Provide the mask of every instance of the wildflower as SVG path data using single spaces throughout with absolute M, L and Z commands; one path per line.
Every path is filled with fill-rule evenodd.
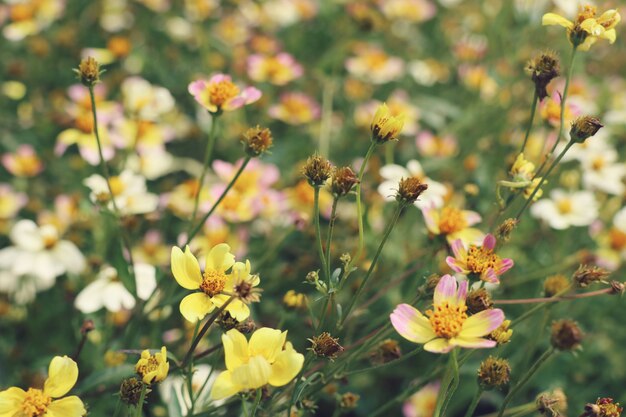
M 418 198 L 423 192 L 427 190 L 428 186 L 427 184 L 423 183 L 417 178 L 413 177 L 410 177 L 405 179 L 401 179 L 398 185 L 398 190 L 396 196 L 396 200 L 403 205 L 410 205 L 416 202 Z
M 513 333 L 513 330 L 509 328 L 511 323 L 511 320 L 504 320 L 500 326 L 491 332 L 488 338 L 491 340 L 495 340 L 498 346 L 508 343 Z
M 384 103 L 379 106 L 371 122 L 370 128 L 372 135 L 372 140 L 380 144 L 385 143 L 392 140 L 396 140 L 404 125 L 404 115 L 392 116 L 387 105 Z
M 15 153 L 7 153 L 2 155 L 1 161 L 6 170 L 16 177 L 32 177 L 38 175 L 43 169 L 43 164 L 32 146 L 28 145 L 20 145 L 17 149 Z
M 497 342 L 483 338 L 504 322 L 504 313 L 499 309 L 489 309 L 468 317 L 467 313 L 466 298 L 468 286 L 468 281 L 463 281 L 457 286 L 456 279 L 449 275 L 444 275 L 435 289 L 433 300 L 433 310 L 426 310 L 426 316 L 413 307 L 407 304 L 398 305 L 390 316 L 392 324 L 398 333 L 405 338 L 415 343 L 424 344 L 424 350 L 437 353 L 446 353 L 457 346 L 469 348 L 489 348 L 495 346 Z
M 4 24 L 8 17 L 8 23 L 4 26 L 2 33 L 4 37 L 11 41 L 20 41 L 27 37 L 38 33 L 52 24 L 57 19 L 62 16 L 65 8 L 65 2 L 61 0 L 24 0 L 7 2 L 3 3 L 2 18 Z
M 140 77 L 134 76 L 125 79 L 121 85 L 121 90 L 123 97 L 123 102 L 125 111 L 131 114 L 133 119 L 137 119 L 141 121 L 156 121 L 174 109 L 175 101 L 169 90 L 163 87 L 155 85 Z
M 258 82 L 268 82 L 274 85 L 282 86 L 302 76 L 303 72 L 303 67 L 288 53 L 283 52 L 273 56 L 266 56 L 255 54 L 249 56 L 247 62 L 247 72 L 251 80 Z
M 440 389 L 440 381 L 431 382 L 411 396 L 404 404 L 402 409 L 404 417 L 433 417 Z
M 83 85 L 87 87 L 93 87 L 96 83 L 101 82 L 99 78 L 102 72 L 99 63 L 92 57 L 87 57 L 80 62 L 78 69 L 73 70 L 78 74 L 78 77 Z
M 536 177 L 535 172 L 535 165 L 531 162 L 525 159 L 524 154 L 520 153 L 517 157 L 510 171 L 513 181 L 519 183 L 529 183 L 529 185 L 523 188 L 523 194 L 526 199 L 530 198 L 530 197 L 541 181 L 543 177 Z M 532 201 L 536 201 L 543 194 L 543 190 L 539 189 L 535 194 Z
M 558 57 L 553 52 L 548 51 L 542 53 L 538 56 L 533 58 L 528 64 L 526 68 L 530 74 L 535 86 L 535 90 L 538 100 L 542 100 L 548 96 L 546 89 L 551 80 L 559 76 L 560 72 Z
M 120 398 L 125 404 L 132 405 L 137 405 L 139 401 L 141 393 L 144 387 L 143 382 L 139 379 L 135 377 L 130 377 L 122 381 L 119 392 Z
M 360 395 L 349 392 L 344 394 L 343 394 L 340 399 L 339 404 L 340 408 L 345 409 L 353 409 L 357 407 L 358 400 L 360 399 Z
M 559 350 L 572 350 L 578 347 L 583 338 L 583 334 L 577 323 L 572 320 L 567 320 L 566 319 L 553 322 L 551 330 L 551 340 L 552 346 Z
M 300 92 L 289 92 L 281 95 L 279 103 L 271 106 L 268 111 L 270 117 L 291 125 L 301 125 L 309 123 L 319 118 L 321 112 L 319 104 L 312 97 Z
M 193 95 L 196 101 L 209 111 L 210 113 L 217 114 L 223 111 L 230 111 L 235 110 L 243 106 L 257 101 L 261 96 L 261 92 L 257 89 L 253 87 L 247 87 L 243 91 L 231 81 L 231 77 L 224 74 L 216 74 L 207 81 L 203 80 L 197 80 L 189 84 L 188 89 L 189 93 Z
M 451 135 L 435 135 L 432 131 L 424 130 L 418 133 L 415 140 L 416 146 L 421 155 L 427 157 L 444 158 L 453 156 L 457 153 L 458 147 L 457 139 Z
M 306 307 L 307 303 L 307 298 L 305 294 L 295 292 L 294 290 L 290 290 L 283 296 L 283 302 L 286 307 L 294 309 L 301 309 Z
M 98 174 L 94 174 L 85 179 L 83 183 L 91 190 L 90 199 L 95 203 L 105 204 L 109 210 L 118 209 L 122 215 L 142 214 L 153 212 L 158 207 L 158 195 L 148 192 L 146 184 L 146 178 L 127 169 L 122 172 L 119 176 L 111 176 L 108 180 Z M 113 204 L 112 197 L 115 202 Z
M 513 267 L 514 263 L 512 259 L 507 258 L 501 259 L 494 251 L 496 244 L 496 240 L 493 235 L 487 234 L 483 241 L 482 246 L 470 245 L 468 250 L 465 248 L 461 240 L 457 240 L 450 246 L 455 256 L 454 257 L 448 256 L 445 262 L 456 272 L 467 274 L 472 274 L 476 275 L 483 281 L 491 283 L 499 283 L 499 276 Z
M 245 263 L 238 262 L 233 265 L 232 274 L 234 287 L 233 288 L 233 294 L 236 295 L 237 299 L 232 301 L 243 303 L 243 305 L 237 305 L 237 309 L 246 312 L 245 308 L 247 304 L 260 301 L 260 294 L 263 290 L 256 288 L 260 282 L 260 278 L 257 274 L 251 276 L 250 272 L 251 268 L 250 263 L 247 259 Z M 249 309 L 246 314 L 249 315 Z
M 594 404 L 585 404 L 585 411 L 580 417 L 620 417 L 623 410 L 619 403 L 614 402 L 613 398 L 598 398 Z
M 307 179 L 310 185 L 316 187 L 322 186 L 330 178 L 332 171 L 332 167 L 329 161 L 319 155 L 315 155 L 308 158 L 302 170 L 303 174 Z
M 508 218 L 501 223 L 496 230 L 497 239 L 500 239 L 506 242 L 509 240 L 512 233 L 515 228 L 516 228 L 519 221 L 512 218 Z M 537 194 L 541 194 L 540 190 Z
M 420 163 L 416 160 L 409 160 L 405 168 L 404 166 L 393 164 L 384 165 L 380 170 L 380 175 L 384 180 L 378 187 L 378 193 L 387 201 L 394 201 L 398 186 L 399 181 L 405 178 L 413 177 L 417 178 L 423 183 L 428 184 L 428 193 L 424 194 L 422 198 L 416 201 L 415 204 L 418 208 L 423 209 L 430 206 L 439 207 L 443 207 L 445 197 L 448 193 L 446 186 L 427 177 Z
M 578 269 L 574 273 L 572 277 L 573 282 L 577 284 L 579 287 L 584 288 L 591 284 L 596 282 L 607 283 L 606 279 L 610 274 L 610 272 L 603 268 L 596 266 L 584 265 L 580 265 Z
M 548 297 L 552 297 L 560 293 L 569 288 L 571 284 L 569 279 L 567 279 L 564 275 L 558 274 L 547 277 L 544 283 L 544 294 Z
M 347 195 L 358 182 L 358 178 L 357 177 L 350 167 L 342 167 L 334 169 L 331 179 L 331 189 L 334 195 L 338 196 L 338 197 Z
M 422 212 L 428 231 L 434 235 L 444 235 L 450 245 L 459 238 L 464 244 L 479 243 L 484 239 L 484 234 L 478 229 L 470 227 L 482 220 L 480 214 L 474 211 L 466 210 L 462 210 L 453 206 L 446 206 L 439 208 L 432 206 L 422 208 Z
M 76 383 L 78 376 L 78 367 L 75 361 L 66 356 L 55 356 L 50 363 L 48 371 L 48 377 L 45 381 L 43 389 L 31 388 L 25 391 L 15 386 L 0 392 L 0 411 L 7 416 L 49 416 L 56 415 L 66 417 L 83 417 L 87 412 L 83 403 L 78 396 L 64 397 Z
M 466 304 L 468 308 L 468 312 L 471 314 L 475 314 L 493 307 L 493 302 L 489 293 L 485 288 L 481 288 L 469 291 L 466 301 Z
M 150 385 L 154 383 L 163 381 L 167 377 L 169 370 L 169 363 L 167 359 L 167 353 L 166 348 L 164 345 L 159 352 L 152 354 L 147 349 L 142 352 L 140 358 L 135 366 L 135 371 L 141 378 L 144 384 Z
M 560 15 L 553 13 L 545 13 L 542 19 L 542 25 L 558 25 L 566 28 L 569 40 L 576 49 L 586 51 L 599 39 L 607 39 L 611 44 L 615 42 L 616 36 L 615 27 L 621 19 L 619 13 L 614 9 L 608 10 L 596 18 L 596 7 L 587 5 L 583 7 L 573 22 Z
M 565 415 L 567 408 L 567 398 L 564 393 L 559 387 L 549 392 L 545 392 L 538 395 L 536 399 L 537 411 L 542 415 L 549 417 L 559 417 Z
M 26 194 L 21 192 L 16 192 L 11 185 L 4 183 L 0 183 L 0 221 L 12 219 L 27 202 L 28 198 Z
M 399 78 L 404 74 L 405 68 L 404 61 L 400 58 L 387 55 L 383 49 L 377 46 L 368 44 L 358 44 L 355 49 L 356 56 L 346 59 L 345 66 L 348 72 L 361 80 L 375 84 L 384 84 Z
M 530 211 L 532 216 L 543 220 L 551 227 L 558 230 L 563 230 L 573 226 L 585 226 L 589 225 L 597 218 L 598 212 L 598 204 L 593 193 L 588 191 L 566 192 L 560 189 L 555 189 L 550 192 L 550 199 L 543 199 L 538 201 L 531 207 Z
M 415 135 L 418 130 L 418 121 L 420 117 L 420 109 L 411 102 L 409 94 L 404 90 L 396 89 L 388 97 L 385 103 L 378 100 L 370 100 L 356 107 L 354 114 L 354 121 L 358 128 L 369 128 L 376 113 L 383 104 L 387 106 L 390 117 L 402 118 L 403 123 L 402 129 L 399 132 L 399 134 L 410 136 Z
M 244 145 L 244 151 L 250 156 L 258 156 L 268 151 L 271 147 L 273 143 L 273 138 L 270 129 L 258 126 L 250 128 L 241 136 L 240 142 Z
M 333 338 L 328 332 L 324 332 L 319 335 L 312 338 L 313 339 L 307 339 L 311 342 L 312 346 L 310 349 L 318 356 L 327 358 L 333 360 L 345 350 L 339 343 L 339 338 Z
M 490 356 L 481 363 L 478 372 L 478 381 L 482 388 L 487 390 L 496 389 L 502 389 L 508 385 L 510 376 L 511 369 L 508 360 Z
M 600 121 L 596 118 L 588 116 L 581 116 L 574 120 L 571 125 L 570 136 L 571 140 L 578 143 L 583 143 L 587 139 L 595 135 L 603 126 Z
M 595 149 L 588 149 L 580 159 L 583 172 L 583 184 L 585 189 L 592 190 L 599 190 L 609 194 L 621 196 L 626 190 L 623 180 L 626 175 L 626 167 L 619 159 L 617 151 L 613 148 L 601 150 Z
M 219 374 L 211 390 L 211 399 L 216 400 L 226 398 L 243 391 L 260 388 L 267 384 L 277 387 L 286 385 L 293 380 L 303 367 L 304 356 L 294 350 L 292 344 L 286 341 L 287 332 L 269 328 L 260 328 L 253 333 L 248 342 L 244 335 L 235 329 L 230 330 L 221 336 L 224 349 L 226 366 L 227 370 Z

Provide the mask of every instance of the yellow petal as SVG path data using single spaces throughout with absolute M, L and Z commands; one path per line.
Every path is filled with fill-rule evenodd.
M 286 331 L 281 333 L 280 330 L 263 327 L 254 332 L 250 339 L 249 346 L 250 357 L 251 356 L 261 355 L 271 363 L 273 363 L 278 353 L 281 352 L 286 339 L 287 333 Z
M 75 361 L 66 356 L 55 356 L 52 360 L 49 366 L 48 375 L 44 385 L 44 393 L 53 398 L 59 398 L 66 394 L 76 383 L 78 376 L 78 367 Z
M 12 417 L 18 413 L 24 400 L 26 394 L 25 391 L 17 387 L 13 387 L 0 392 L 0 417 Z
M 218 375 L 212 387 L 210 396 L 212 400 L 217 400 L 224 399 L 233 395 L 244 389 L 245 388 L 235 385 L 232 379 L 232 372 L 228 371 L 224 371 Z
M 610 30 L 606 30 L 601 37 L 607 40 L 612 44 L 615 42 L 616 38 L 616 33 L 615 29 L 608 29 Z
M 235 385 L 241 386 L 247 389 L 257 389 L 268 383 L 271 372 L 271 367 L 268 361 L 264 358 L 260 356 L 255 356 L 250 358 L 249 362 L 246 364 L 238 367 L 232 371 L 232 380 Z
M 287 384 L 295 378 L 303 366 L 304 356 L 293 349 L 292 345 L 288 342 L 286 345 L 286 349 L 277 354 L 275 362 L 271 365 L 271 373 L 269 379 L 269 384 L 275 386 L 282 386 Z
M 76 396 L 71 396 L 53 401 L 49 406 L 45 417 L 81 417 L 85 415 L 87 411 L 84 406 L 83 402 Z
M 613 9 L 604 12 L 601 16 L 596 19 L 597 22 L 602 25 L 608 30 L 613 28 L 621 21 L 621 17 L 617 10 Z
M 206 315 L 214 310 L 215 306 L 212 302 L 210 297 L 201 292 L 195 293 L 186 296 L 181 302 L 179 308 L 182 315 L 187 320 L 194 323 L 203 319 Z
M 599 36 L 603 34 L 605 30 L 606 29 L 595 20 L 597 19 L 592 18 L 588 18 L 583 21 L 580 25 L 580 27 L 588 33 L 593 36 Z
M 438 353 L 446 353 L 453 349 L 454 346 L 451 346 L 448 339 L 440 338 L 435 339 L 429 342 L 424 345 L 424 350 L 429 352 Z
M 188 246 L 187 246 L 184 254 L 179 247 L 173 247 L 171 253 L 171 267 L 174 277 L 178 283 L 180 285 L 184 288 L 192 290 L 194 289 L 198 289 L 202 279 L 200 268 L 197 260 L 190 250 Z
M 592 36 L 588 36 L 583 43 L 578 46 L 576 50 L 583 51 L 588 51 L 592 45 L 596 42 L 598 38 Z
M 227 306 L 226 311 L 228 311 L 232 317 L 236 319 L 238 322 L 242 322 L 250 316 L 250 310 L 248 306 L 239 299 L 235 299 Z
M 553 13 L 545 13 L 542 18 L 542 25 L 559 25 L 566 28 L 571 30 L 574 26 L 573 22 L 572 22 L 560 15 Z
M 230 246 L 224 243 L 222 243 L 213 247 L 207 256 L 205 270 L 217 270 L 222 272 L 227 270 L 235 263 L 235 259 L 234 255 L 230 253 Z
M 231 371 L 244 364 L 247 362 L 249 357 L 248 352 L 248 343 L 244 335 L 234 328 L 222 335 L 222 341 L 224 348 L 226 368 Z

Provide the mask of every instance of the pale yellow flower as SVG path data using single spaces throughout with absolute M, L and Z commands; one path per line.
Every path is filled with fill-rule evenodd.
M 601 15 L 596 18 L 596 8 L 593 6 L 585 6 L 581 10 L 575 20 L 571 21 L 564 17 L 555 13 L 547 13 L 542 17 L 542 25 L 558 25 L 566 28 L 569 40 L 578 50 L 587 51 L 599 39 L 607 39 L 612 45 L 616 39 L 615 26 L 620 22 L 621 17 L 617 10 L 613 9 L 606 11 Z
M 136 364 L 135 370 L 142 379 L 144 383 L 150 385 L 150 384 L 163 381 L 167 377 L 169 370 L 169 363 L 167 360 L 167 354 L 166 347 L 162 346 L 161 351 L 151 355 L 149 350 L 144 350 L 142 353 L 140 358 Z

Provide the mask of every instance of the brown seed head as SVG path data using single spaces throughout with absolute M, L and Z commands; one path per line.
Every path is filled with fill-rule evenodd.
M 333 360 L 345 350 L 339 343 L 339 338 L 333 338 L 328 332 L 324 332 L 319 335 L 312 338 L 313 339 L 308 339 L 312 345 L 310 349 L 319 357 L 325 357 L 331 360 Z
M 563 415 L 567 409 L 567 399 L 563 391 L 559 388 L 558 388 L 550 392 L 541 393 L 536 399 L 537 412 L 547 417 L 559 417 Z
M 411 178 L 401 179 L 399 183 L 399 187 L 396 196 L 396 200 L 403 204 L 413 204 L 423 192 L 427 190 L 428 186 L 427 184 L 421 182 L 418 178 L 410 177 Z
M 590 137 L 594 136 L 603 126 L 597 118 L 589 116 L 581 116 L 574 120 L 571 125 L 570 136 L 571 140 L 578 143 L 582 143 Z
M 530 74 L 531 78 L 535 85 L 535 89 L 537 96 L 540 101 L 548 95 L 546 89 L 551 80 L 559 76 L 560 71 L 558 58 L 554 52 L 546 51 L 530 60 L 527 66 L 527 70 Z
M 502 224 L 500 224 L 496 230 L 496 237 L 498 241 L 502 240 L 504 242 L 508 242 L 512 233 L 516 227 L 519 222 L 518 220 L 511 218 L 505 220 Z
M 478 372 L 478 381 L 482 388 L 486 390 L 497 389 L 503 389 L 509 382 L 511 370 L 509 362 L 505 359 L 490 356 L 481 363 Z
M 255 127 L 249 128 L 242 136 L 240 140 L 244 147 L 245 152 L 250 156 L 258 156 L 268 151 L 273 146 L 273 137 L 269 128 L 262 128 L 258 125 Z
M 358 401 L 361 397 L 357 394 L 356 394 L 349 392 L 342 395 L 340 400 L 340 404 L 339 404 L 342 409 L 352 409 L 356 408 Z
M 330 177 L 332 171 L 332 167 L 329 161 L 322 157 L 318 155 L 313 156 L 308 158 L 307 161 L 302 170 L 303 174 L 307 179 L 310 185 L 315 187 L 322 186 Z
M 556 321 L 552 324 L 551 335 L 551 340 L 552 346 L 559 350 L 572 350 L 578 348 L 583 338 L 583 332 L 575 321 L 565 319 L 563 320 Z
M 484 287 L 479 289 L 470 291 L 467 296 L 466 303 L 469 313 L 474 314 L 478 313 L 482 311 L 487 310 L 493 307 L 493 303 L 490 295 Z
M 100 81 L 99 78 L 101 73 L 99 63 L 92 57 L 87 57 L 82 60 L 79 65 L 78 69 L 73 70 L 77 73 L 82 84 L 88 87 L 92 87 L 93 86 Z
M 342 196 L 347 195 L 358 182 L 358 178 L 357 177 L 350 167 L 342 167 L 334 170 L 331 180 L 332 182 L 331 188 L 333 193 L 337 196 Z
M 131 377 L 122 381 L 119 392 L 120 398 L 123 402 L 129 405 L 137 405 L 144 385 L 142 381 L 135 377 Z
M 579 287 L 584 288 L 591 284 L 596 282 L 607 283 L 606 278 L 610 275 L 609 271 L 600 267 L 591 265 L 580 265 L 578 269 L 574 273 L 572 277 L 573 282 Z

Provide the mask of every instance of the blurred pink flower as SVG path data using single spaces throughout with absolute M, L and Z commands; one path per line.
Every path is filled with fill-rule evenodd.
M 320 117 L 320 108 L 317 102 L 307 95 L 300 92 L 289 92 L 281 95 L 279 103 L 270 107 L 268 114 L 272 117 L 292 125 L 299 125 L 308 123 Z
M 7 153 L 3 154 L 1 160 L 4 167 L 13 175 L 19 177 L 32 177 L 40 173 L 43 169 L 43 165 L 40 159 L 37 155 L 33 147 L 29 145 L 20 145 L 14 153 Z
M 248 76 L 253 80 L 257 82 L 268 82 L 272 84 L 282 86 L 302 76 L 303 72 L 303 67 L 288 53 L 283 52 L 273 56 L 266 56 L 258 54 L 249 55 L 247 62 L 247 68 Z
M 188 89 L 189 93 L 193 95 L 196 101 L 199 103 L 211 113 L 218 113 L 222 111 L 230 111 L 235 110 L 245 105 L 255 102 L 261 97 L 262 93 L 254 87 L 247 87 L 242 90 L 232 82 L 230 75 L 220 74 L 215 74 L 207 81 L 200 79 L 189 84 Z

